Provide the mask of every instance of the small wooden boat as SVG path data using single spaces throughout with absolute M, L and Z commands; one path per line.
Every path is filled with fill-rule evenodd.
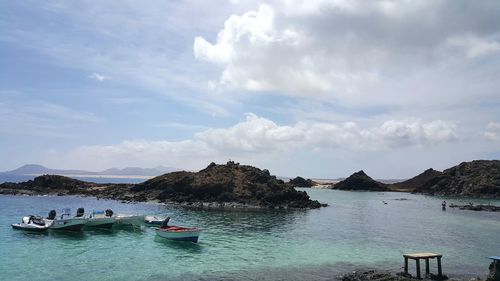
M 15 229 L 33 232 L 46 232 L 51 225 L 51 222 L 46 221 L 46 220 L 39 216 L 35 216 L 31 215 L 32 216 L 27 216 L 22 219 L 21 223 L 12 224 L 12 228 Z
M 156 230 L 156 234 L 161 237 L 164 238 L 177 241 L 187 241 L 197 243 L 201 230 L 200 228 L 189 228 L 177 226 L 168 226 L 166 227 L 161 227 Z
M 168 223 L 171 217 L 167 217 L 162 223 L 162 226 L 157 229 L 156 232 L 157 236 L 168 239 L 176 241 L 187 241 L 197 243 L 200 233 L 202 229 L 198 228 L 190 228 L 178 226 L 169 226 Z

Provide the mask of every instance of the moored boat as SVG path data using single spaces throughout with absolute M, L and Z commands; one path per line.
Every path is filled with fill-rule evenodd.
M 126 215 L 120 214 L 115 216 L 117 225 L 130 226 L 139 226 L 139 227 L 143 224 L 145 216 L 143 215 Z
M 71 209 L 64 209 L 60 218 L 56 218 L 56 214 L 55 210 L 50 211 L 48 217 L 46 221 L 52 222 L 50 229 L 53 230 L 76 231 L 81 231 L 84 226 L 85 226 L 87 222 L 87 218 L 84 217 L 84 208 L 78 208 L 76 217 L 71 217 Z
M 85 226 L 87 227 L 106 228 L 112 228 L 116 221 L 116 217 L 113 217 L 113 212 L 109 209 L 105 211 L 93 211 L 93 212 L 88 218 L 87 222 Z
M 156 231 L 157 236 L 168 239 L 176 241 L 185 241 L 197 243 L 200 233 L 203 230 L 200 228 L 192 228 L 177 226 L 169 226 L 168 223 L 170 217 L 167 217 L 163 223 L 161 227 L 159 227 Z
M 144 224 L 148 226 L 157 226 L 155 227 L 161 226 L 163 222 L 164 222 L 166 218 L 165 217 L 151 216 L 145 216 L 144 220 Z
M 45 219 L 39 216 L 35 216 L 31 215 L 32 216 L 27 216 L 22 218 L 21 223 L 12 224 L 13 229 L 15 229 L 34 232 L 43 232 L 47 231 L 51 224 L 52 223 L 45 220 Z

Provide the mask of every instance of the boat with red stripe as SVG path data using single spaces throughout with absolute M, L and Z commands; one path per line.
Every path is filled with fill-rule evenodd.
M 161 227 L 159 227 L 156 231 L 157 236 L 171 240 L 178 241 L 185 241 L 197 243 L 199 238 L 199 236 L 202 230 L 201 228 L 191 227 L 173 226 L 169 226 L 168 223 L 170 217 L 167 217 L 163 223 Z

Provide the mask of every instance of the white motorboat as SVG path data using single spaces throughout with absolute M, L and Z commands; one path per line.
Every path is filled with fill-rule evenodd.
M 86 227 L 107 228 L 112 228 L 116 221 L 116 217 L 113 217 L 113 212 L 109 209 L 105 211 L 93 211 L 93 213 L 87 218 L 88 220 L 86 226 L 85 224 Z
M 50 211 L 47 219 L 45 220 L 52 223 L 50 229 L 54 230 L 75 231 L 81 231 L 86 224 L 88 219 L 84 217 L 84 208 L 78 208 L 76 216 L 72 217 L 70 209 L 63 209 L 62 214 L 59 218 L 56 218 L 56 211 L 54 210 Z
M 164 221 L 165 221 L 166 217 L 150 216 L 145 216 L 144 220 L 144 224 L 147 226 L 154 226 L 158 227 L 161 226 Z
M 12 224 L 12 228 L 16 229 L 34 232 L 46 232 L 51 225 L 51 222 L 46 221 L 45 219 L 39 216 L 35 216 L 31 215 L 32 216 L 27 216 L 23 217 L 21 223 Z
M 139 227 L 143 224 L 145 216 L 143 215 L 131 215 L 119 214 L 115 216 L 116 220 L 116 224 L 118 225 L 127 226 L 127 225 L 134 226 L 139 226 Z

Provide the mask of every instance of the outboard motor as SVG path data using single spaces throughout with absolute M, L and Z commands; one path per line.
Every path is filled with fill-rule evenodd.
M 110 209 L 106 209 L 108 210 L 105 210 L 105 215 L 108 217 L 112 217 L 114 212 Z
M 78 208 L 77 211 L 76 217 L 83 217 L 84 213 L 84 208 Z
M 56 212 L 55 210 L 51 210 L 48 215 L 47 219 L 52 220 L 54 220 L 56 216 Z

